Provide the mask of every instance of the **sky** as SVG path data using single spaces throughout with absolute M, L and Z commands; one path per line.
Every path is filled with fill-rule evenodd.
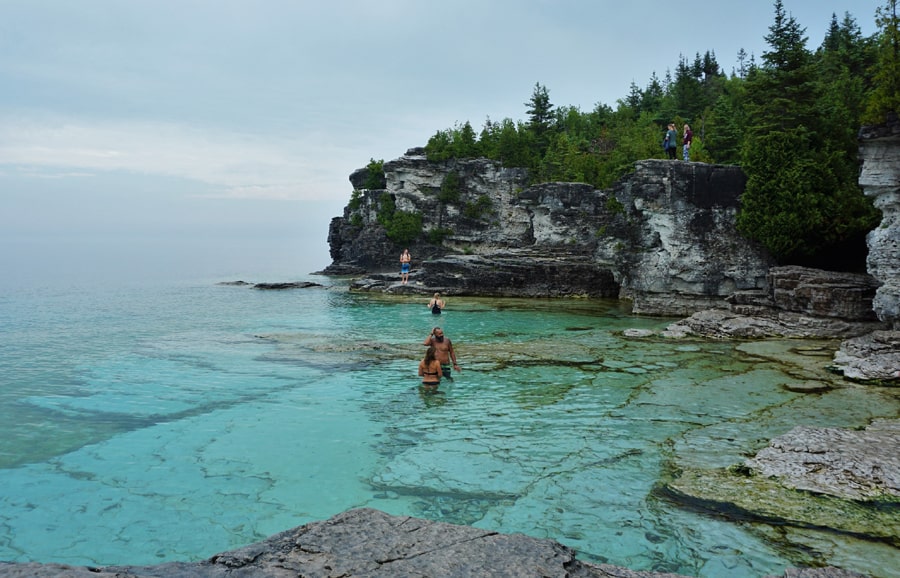
M 202 279 L 272 281 L 300 278 L 329 264 L 328 229 L 331 218 L 341 216 L 353 189 L 347 177 L 373 159 L 392 160 L 425 143 L 435 132 L 469 121 L 478 132 L 487 120 L 522 119 L 536 82 L 548 88 L 552 104 L 590 111 L 599 103 L 614 107 L 633 84 L 645 88 L 654 72 L 661 79 L 684 58 L 711 51 L 726 74 L 735 70 L 740 48 L 760 60 L 775 13 L 772 0 L 441 0 L 0 0 L 0 281 L 60 283 Z M 884 0 L 783 0 L 784 10 L 806 29 L 808 49 L 818 48 L 834 13 L 840 21 L 848 11 L 866 36 L 875 33 L 874 12 Z

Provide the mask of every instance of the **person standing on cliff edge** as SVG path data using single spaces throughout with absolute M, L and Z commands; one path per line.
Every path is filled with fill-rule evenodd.
M 684 124 L 683 140 L 683 159 L 686 163 L 690 161 L 690 151 L 692 140 L 693 134 L 688 124 Z
M 664 140 L 665 144 L 665 149 L 668 159 L 672 160 L 676 159 L 677 133 L 674 123 L 669 123 L 667 132 Z
M 401 284 L 407 284 L 408 282 L 409 275 L 411 263 L 411 256 L 408 249 L 409 248 L 405 248 L 400 256 L 401 274 Z

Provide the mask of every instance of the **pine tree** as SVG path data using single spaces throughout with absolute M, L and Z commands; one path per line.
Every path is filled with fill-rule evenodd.
M 883 123 L 888 113 L 900 113 L 900 29 L 898 25 L 897 0 L 886 0 L 885 4 L 876 10 L 876 23 L 879 28 L 877 48 L 877 63 L 873 68 L 873 78 L 874 88 L 868 101 L 865 122 L 872 124 Z
M 535 141 L 538 148 L 536 152 L 538 157 L 542 157 L 546 151 L 549 143 L 549 137 L 548 132 L 552 126 L 553 116 L 553 105 L 550 100 L 548 88 L 536 82 L 530 101 L 524 104 L 528 107 L 526 110 L 529 119 L 528 126 L 535 137 Z
M 821 95 L 830 93 L 835 87 L 818 82 L 812 54 L 807 50 L 805 32 L 792 17 L 786 16 L 781 0 L 775 0 L 775 21 L 765 39 L 771 48 L 763 54 L 763 65 L 750 73 L 746 82 L 748 125 L 742 153 L 743 166 L 748 178 L 737 226 L 746 235 L 761 242 L 782 262 L 839 268 L 847 265 L 834 258 L 835 252 L 858 240 L 861 231 L 871 226 L 871 208 L 848 173 L 847 152 L 839 131 L 835 132 L 823 110 L 829 101 Z M 854 124 L 852 119 L 842 118 L 843 123 Z M 849 255 L 848 260 L 858 259 L 858 255 Z
M 775 19 L 765 39 L 771 49 L 763 53 L 763 66 L 747 78 L 747 110 L 751 122 L 747 129 L 748 137 L 743 146 L 743 165 L 748 181 L 742 200 L 742 210 L 738 217 L 738 227 L 744 234 L 759 241 L 779 259 L 790 262 L 810 256 L 814 252 L 811 239 L 815 231 L 821 230 L 823 218 L 816 206 L 813 180 L 817 169 L 813 79 L 804 31 L 792 17 L 786 15 L 781 0 L 775 0 Z

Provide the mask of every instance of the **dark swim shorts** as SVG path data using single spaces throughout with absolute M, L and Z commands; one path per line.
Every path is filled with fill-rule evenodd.
M 410 264 L 408 263 L 402 263 L 401 266 L 401 273 L 408 273 L 410 270 Z

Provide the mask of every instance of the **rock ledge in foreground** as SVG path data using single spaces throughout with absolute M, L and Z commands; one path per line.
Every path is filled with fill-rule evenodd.
M 54 564 L 20 564 L 0 563 L 0 577 L 135 578 L 155 577 L 178 578 L 251 578 L 301 576 L 308 578 L 343 577 L 395 578 L 412 577 L 470 578 L 474 577 L 645 578 L 685 578 L 674 574 L 633 571 L 611 565 L 594 565 L 576 560 L 574 551 L 554 541 L 537 539 L 518 534 L 502 534 L 480 529 L 401 516 L 392 516 L 373 509 L 356 509 L 338 515 L 326 521 L 307 524 L 275 535 L 264 541 L 214 556 L 208 560 L 194 563 L 169 563 L 151 566 L 112 566 L 100 568 L 76 567 Z M 818 569 L 788 570 L 784 578 L 865 578 L 861 574 L 830 568 Z

